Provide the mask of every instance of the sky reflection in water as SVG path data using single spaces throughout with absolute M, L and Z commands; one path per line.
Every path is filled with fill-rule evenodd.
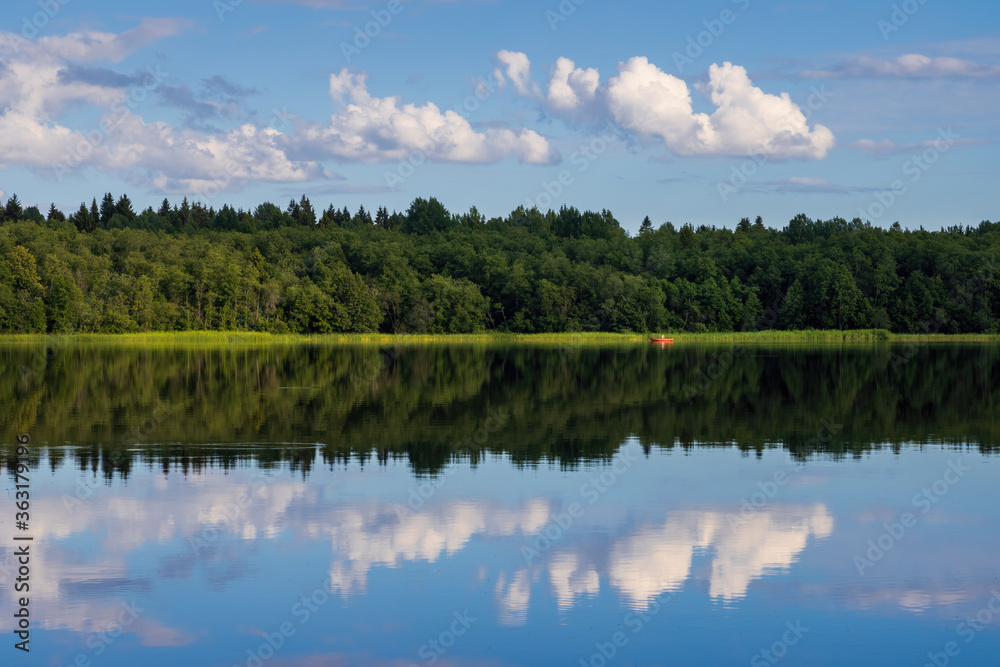
M 406 463 L 316 465 L 307 477 L 285 465 L 263 471 L 254 464 L 189 473 L 136 463 L 127 481 L 82 473 L 66 460 L 51 474 L 43 466 L 34 474 L 32 587 L 34 664 L 70 664 L 82 654 L 94 664 L 251 664 L 269 639 L 281 645 L 265 665 L 428 664 L 600 664 L 601 651 L 615 653 L 609 664 L 748 664 L 776 645 L 786 651 L 785 664 L 921 664 L 955 640 L 962 664 L 982 664 L 1000 654 L 1000 614 L 991 623 L 960 628 L 961 621 L 987 608 L 999 585 L 1000 522 L 993 460 L 978 452 L 928 447 L 876 452 L 856 460 L 796 462 L 777 449 L 755 459 L 728 448 L 644 452 L 636 441 L 626 441 L 612 464 L 514 466 L 506 456 L 490 455 L 477 466 L 450 463 L 440 475 L 415 477 Z M 4 609 L 13 608 L 8 575 L 0 594 Z M 901 535 L 893 528 L 908 511 L 914 519 Z M 125 621 L 122 634 L 103 634 L 115 620 Z M 8 564 L 12 549 L 3 544 L 0 556 Z M 0 626 L 7 633 L 14 627 L 7 615 Z M 132 618 L 122 604 L 141 610 Z

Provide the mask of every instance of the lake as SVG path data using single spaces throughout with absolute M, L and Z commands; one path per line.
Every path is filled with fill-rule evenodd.
M 1000 649 L 1000 345 L 983 343 L 894 343 L 854 345 L 440 344 L 398 346 L 111 344 L 55 339 L 46 344 L 0 343 L 4 481 L 0 517 L 0 600 L 3 664 L 74 665 L 373 666 L 450 665 L 997 665 Z M 15 649 L 22 595 L 28 596 L 30 656 Z M 30 593 L 14 592 L 24 548 L 28 549 Z M 18 484 L 30 493 L 25 529 L 15 523 Z M 31 437 L 19 457 L 17 434 Z

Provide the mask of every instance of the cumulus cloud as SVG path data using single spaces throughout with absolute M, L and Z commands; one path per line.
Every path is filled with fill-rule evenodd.
M 330 77 L 330 95 L 340 108 L 332 117 L 329 127 L 314 125 L 303 129 L 295 142 L 301 152 L 347 160 L 365 162 L 399 161 L 419 152 L 432 161 L 460 163 L 489 163 L 511 156 L 530 164 L 547 164 L 556 160 L 556 154 L 544 137 L 531 130 L 523 129 L 490 128 L 478 133 L 464 117 L 453 111 L 442 112 L 432 101 L 423 105 L 405 104 L 396 96 L 380 98 L 371 96 L 367 90 L 367 74 L 351 72 L 346 68 Z
M 602 84 L 598 70 L 578 68 L 570 59 L 560 58 L 553 68 L 547 91 L 543 94 L 530 79 L 531 64 L 525 54 L 502 51 L 497 57 L 506 67 L 506 76 L 520 95 L 537 99 L 551 115 L 574 121 L 613 122 L 643 140 L 659 140 L 673 153 L 686 156 L 707 155 L 743 156 L 765 152 L 774 160 L 794 158 L 823 159 L 835 143 L 833 133 L 823 125 L 809 126 L 808 118 L 787 93 L 769 94 L 754 86 L 744 68 L 727 62 L 709 67 L 709 81 L 698 89 L 716 108 L 712 113 L 695 112 L 691 91 L 685 81 L 665 72 L 645 57 L 634 57 L 618 65 L 618 73 Z
M 558 113 L 586 116 L 592 113 L 600 81 L 600 76 L 597 70 L 592 68 L 584 69 L 576 67 L 574 61 L 564 57 L 560 57 L 553 68 L 546 95 L 546 102 L 551 109 Z
M 204 194 L 211 190 L 234 188 L 251 181 L 294 182 L 325 177 L 319 164 L 289 160 L 281 145 L 281 131 L 249 124 L 209 134 L 160 122 L 146 123 L 137 112 L 155 96 L 186 108 L 189 113 L 216 114 L 255 92 L 216 76 L 205 81 L 202 101 L 198 99 L 185 87 L 171 87 L 163 82 L 170 74 L 155 68 L 129 74 L 87 64 L 102 59 L 116 61 L 134 51 L 145 40 L 154 40 L 182 28 L 182 21 L 150 19 L 134 29 L 120 34 L 89 32 L 49 37 L 34 41 L 4 42 L 10 55 L 0 75 L 0 167 L 23 165 L 61 179 L 74 175 L 77 168 L 91 167 L 103 172 L 119 174 L 132 182 L 168 192 Z M 94 126 L 77 130 L 59 123 L 64 113 L 81 106 L 92 106 L 102 111 Z
M 951 57 L 937 57 L 933 58 L 919 54 L 905 54 L 892 59 L 885 59 L 863 56 L 840 63 L 826 69 L 808 70 L 799 73 L 801 78 L 825 79 L 868 78 L 987 78 L 1000 76 L 1000 66 L 984 65 L 970 61 Z
M 539 88 L 531 79 L 531 66 L 530 61 L 524 53 L 501 50 L 495 56 L 503 67 L 495 70 L 495 77 L 502 88 L 505 84 L 508 78 L 518 93 L 526 96 L 539 94 Z
M 162 122 L 147 123 L 134 114 L 128 113 L 118 121 L 113 138 L 101 155 L 100 169 L 125 174 L 127 178 L 165 192 L 207 194 L 215 191 L 241 187 L 250 181 L 297 182 L 320 179 L 329 176 L 318 163 L 290 160 L 282 145 L 283 133 L 272 127 L 258 127 L 248 123 L 221 133 L 208 135 L 192 129 L 178 128 Z
M 81 177 L 79 170 L 90 168 L 120 176 L 131 182 L 170 193 L 210 195 L 217 191 L 234 190 L 256 181 L 292 183 L 336 178 L 322 167 L 321 161 L 376 162 L 399 161 L 420 151 L 430 161 L 470 164 L 489 163 L 512 157 L 528 164 L 548 164 L 559 158 L 546 139 L 533 130 L 483 125 L 476 128 L 455 111 L 442 111 L 433 103 L 405 104 L 397 97 L 373 98 L 366 89 L 366 75 L 344 70 L 330 77 L 330 93 L 339 107 L 328 123 L 310 123 L 302 119 L 263 127 L 245 101 L 258 91 L 216 75 L 205 79 L 196 88 L 174 80 L 158 65 L 131 72 L 109 67 L 136 52 L 139 48 L 186 29 L 191 23 L 180 19 L 144 19 L 137 27 L 120 33 L 81 31 L 31 40 L 0 31 L 0 167 L 24 166 L 61 179 Z M 516 88 L 530 94 L 538 89 L 530 80 L 530 64 L 513 54 L 508 60 L 508 75 Z M 143 119 L 146 109 L 159 106 L 179 108 L 186 114 L 181 125 Z M 98 112 L 89 126 L 65 120 L 68 115 L 85 107 Z M 570 77 L 567 83 L 585 92 L 586 86 Z

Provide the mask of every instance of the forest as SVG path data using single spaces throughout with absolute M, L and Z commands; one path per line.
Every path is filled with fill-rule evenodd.
M 351 460 L 381 464 L 391 459 L 408 460 L 418 473 L 434 474 L 454 460 L 482 461 L 489 455 L 506 455 L 517 465 L 536 465 L 548 460 L 572 466 L 589 461 L 610 461 L 626 440 L 635 436 L 644 448 L 738 447 L 749 456 L 779 446 L 801 461 L 820 452 L 833 458 L 858 457 L 879 449 L 928 444 L 987 455 L 1000 452 L 1000 424 L 995 406 L 1000 402 L 1000 345 L 918 345 L 908 352 L 899 346 L 843 345 L 799 346 L 793 354 L 781 354 L 782 346 L 689 345 L 664 349 L 646 344 L 592 345 L 582 343 L 525 345 L 499 342 L 439 345 L 354 345 L 242 343 L 215 345 L 113 346 L 67 337 L 61 346 L 45 341 L 0 347 L 0 367 L 12 370 L 0 377 L 0 400 L 11 406 L 5 426 L 11 432 L 31 434 L 36 457 L 44 452 L 54 469 L 65 457 L 76 458 L 79 469 L 125 476 L 133 466 L 192 469 L 237 466 L 251 460 L 266 468 L 286 463 L 305 472 L 317 459 L 336 466 Z M 13 445 L 0 445 L 0 470 L 16 457 Z M 820 430 L 824 420 L 838 425 L 826 435 Z
M 904 229 L 898 222 L 885 229 L 858 219 L 814 220 L 800 213 L 779 230 L 745 216 L 731 228 L 643 220 L 636 236 L 630 236 L 610 211 L 516 209 L 506 217 L 486 219 L 475 207 L 458 215 L 434 198 L 416 198 L 405 212 L 314 208 L 306 195 L 282 208 L 266 201 L 251 211 L 184 201 L 136 212 L 128 196 L 107 194 L 67 215 L 53 204 L 46 214 L 10 196 L 0 211 L 0 333 L 62 333 L 215 330 L 284 333 L 382 332 L 390 333 L 562 332 L 566 331 L 701 332 L 826 329 L 883 329 L 899 333 L 998 333 L 1000 329 L 1000 223 L 948 227 L 938 231 Z

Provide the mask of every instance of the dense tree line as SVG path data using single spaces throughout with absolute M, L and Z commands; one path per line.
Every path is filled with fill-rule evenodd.
M 453 460 L 481 461 L 486 454 L 503 455 L 526 466 L 556 459 L 566 465 L 610 459 L 628 437 L 636 437 L 645 448 L 738 447 L 749 455 L 780 446 L 801 459 L 817 454 L 851 457 L 882 448 L 930 444 L 990 453 L 1000 452 L 1000 346 L 920 344 L 795 346 L 673 346 L 585 344 L 401 345 L 390 347 L 313 344 L 282 346 L 259 344 L 113 346 L 66 340 L 64 344 L 0 345 L 0 400 L 11 407 L 3 425 L 8 433 L 31 433 L 35 456 L 46 452 L 53 466 L 68 455 L 82 468 L 126 475 L 132 465 L 164 468 L 287 463 L 307 471 L 312 462 L 408 460 L 416 471 L 433 473 Z M 0 446 L 0 468 L 14 456 L 14 444 Z
M 415 199 L 405 213 L 329 207 L 318 212 L 305 195 L 282 208 L 266 202 L 249 211 L 184 201 L 136 213 L 129 196 L 107 194 L 67 216 L 53 205 L 46 215 L 10 196 L 0 213 L 0 332 L 117 332 L 204 329 L 285 332 L 407 332 L 700 331 L 879 328 L 900 332 L 998 332 L 1000 328 L 1000 222 L 930 231 L 879 228 L 858 219 L 813 220 L 800 214 L 779 231 L 744 217 L 733 229 L 643 221 L 637 235 L 631 238 L 609 211 L 593 212 L 567 207 L 545 213 L 520 207 L 504 218 L 487 219 L 474 208 L 463 214 L 450 213 L 437 199 Z

